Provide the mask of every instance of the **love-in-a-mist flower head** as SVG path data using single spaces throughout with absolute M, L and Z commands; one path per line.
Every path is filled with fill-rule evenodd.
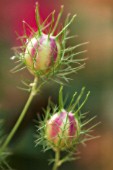
M 46 114 L 44 120 L 43 119 L 40 123 L 40 125 L 38 128 L 38 133 L 36 141 L 36 144 L 41 144 L 46 149 L 50 149 L 64 151 L 69 151 L 73 153 L 74 153 L 78 143 L 79 144 L 80 143 L 85 144 L 83 143 L 92 138 L 94 138 L 90 135 L 89 134 L 90 132 L 94 126 L 90 127 L 89 129 L 85 129 L 84 126 L 86 125 L 95 118 L 96 117 L 94 117 L 87 121 L 83 121 L 84 117 L 85 119 L 86 114 L 83 114 L 81 110 L 84 105 L 86 102 L 90 93 L 90 92 L 87 93 L 83 101 L 82 98 L 84 96 L 85 88 L 83 87 L 80 93 L 76 99 L 77 93 L 76 91 L 67 107 L 66 103 L 63 101 L 63 97 L 62 93 L 63 87 L 61 87 L 59 93 L 59 105 L 58 107 L 55 105 L 50 101 L 49 100 L 49 105 L 46 110 L 45 113 Z M 82 99 L 82 103 L 80 105 L 80 103 Z
M 75 141 L 78 138 L 80 130 L 79 122 L 75 116 L 72 112 L 68 112 L 65 110 L 61 110 L 60 112 L 56 113 L 47 121 L 46 126 L 46 138 L 54 149 L 56 149 L 56 148 L 61 150 L 70 148 L 71 147 L 72 147 Z
M 75 49 L 80 47 L 82 45 L 87 44 L 87 42 L 75 45 L 76 46 L 71 47 L 67 47 L 66 42 L 71 38 L 75 38 L 75 36 L 68 36 L 69 31 L 68 30 L 68 29 L 70 25 L 74 20 L 76 16 L 76 15 L 72 16 L 72 18 L 70 18 L 70 14 L 67 15 L 66 19 L 61 29 L 61 26 L 58 33 L 57 29 L 63 12 L 63 6 L 62 6 L 57 18 L 54 17 L 55 11 L 51 12 L 49 16 L 42 22 L 41 21 L 39 12 L 38 3 L 36 3 L 36 9 L 35 11 L 36 15 L 37 31 L 34 31 L 24 20 L 23 22 L 24 34 L 25 35 L 17 37 L 21 40 L 22 46 L 18 47 L 19 48 L 14 48 L 15 50 L 16 57 L 19 60 L 20 64 L 13 69 L 13 72 L 21 70 L 25 68 L 27 68 L 33 75 L 38 77 L 38 79 L 41 78 L 46 81 L 47 79 L 51 79 L 56 82 L 62 82 L 62 80 L 68 81 L 70 78 L 66 77 L 72 73 L 74 73 L 82 68 L 84 68 L 85 63 L 84 62 L 85 59 L 80 59 L 82 58 L 76 59 L 75 57 L 85 52 L 86 52 L 86 50 L 78 52 L 78 49 L 75 53 Z M 30 30 L 30 36 L 28 35 L 27 34 L 26 28 Z M 15 57 L 11 58 L 14 59 Z M 51 17 L 51 22 L 50 20 Z
M 34 37 L 30 39 L 26 47 L 24 59 L 25 59 L 25 63 L 27 67 L 30 71 L 30 72 L 34 74 L 43 73 L 47 73 L 51 68 L 52 67 L 57 64 L 60 54 L 60 47 L 59 43 L 55 40 L 55 37 L 50 35 L 50 36 L 43 33 L 41 33 L 41 35 L 34 36 Z
M 63 87 L 61 87 L 59 93 L 59 106 L 57 112 L 53 112 L 55 113 L 51 116 L 48 117 L 50 117 L 49 120 L 47 120 L 45 128 L 45 137 L 48 143 L 48 145 L 52 145 L 50 146 L 55 150 L 67 150 L 70 148 L 72 148 L 78 143 L 81 132 L 82 131 L 81 126 L 81 121 L 78 115 L 78 113 L 79 111 L 86 101 L 88 97 L 89 93 L 89 91 L 87 95 L 87 96 L 80 107 L 75 111 L 75 109 L 80 99 L 81 98 L 84 91 L 84 87 L 81 92 L 81 93 L 77 99 L 75 103 L 73 103 L 76 95 L 76 92 L 74 95 L 69 105 L 65 110 L 64 108 L 63 95 L 62 93 Z

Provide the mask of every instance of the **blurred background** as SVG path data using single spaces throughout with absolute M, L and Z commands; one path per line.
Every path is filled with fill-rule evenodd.
M 70 27 L 70 31 L 71 35 L 75 34 L 79 37 L 70 41 L 68 45 L 78 44 L 76 43 L 88 41 L 91 43 L 85 47 L 89 52 L 82 57 L 88 57 L 86 68 L 82 70 L 77 74 L 72 76 L 74 80 L 69 83 L 64 89 L 64 96 L 67 92 L 71 96 L 75 90 L 80 91 L 81 87 L 86 85 L 86 89 L 92 91 L 89 99 L 83 110 L 84 111 L 90 111 L 90 116 L 96 115 L 98 116 L 96 122 L 101 121 L 101 123 L 96 129 L 95 127 L 94 135 L 100 135 L 100 138 L 87 142 L 87 147 L 80 146 L 81 159 L 71 163 L 67 163 L 60 168 L 60 170 L 69 170 L 67 169 L 76 170 L 113 170 L 113 66 L 112 68 L 113 62 L 113 0 L 69 0 L 38 0 L 40 8 L 40 12 L 42 19 L 45 19 L 48 14 L 54 9 L 56 10 L 56 14 L 58 14 L 61 5 L 64 4 L 65 8 L 62 19 L 62 23 L 68 13 L 77 14 L 77 18 Z M 30 24 L 34 29 L 36 28 L 35 17 L 35 0 L 0 0 L 0 117 L 5 118 L 5 129 L 7 134 L 13 126 L 19 115 L 26 101 L 28 96 L 27 92 L 20 90 L 16 87 L 21 86 L 21 80 L 28 78 L 32 80 L 34 78 L 26 71 L 20 72 L 16 74 L 13 74 L 9 71 L 14 67 L 14 63 L 10 59 L 14 54 L 11 48 L 20 44 L 20 43 L 17 39 L 15 32 L 16 31 L 21 35 L 23 34 L 22 21 L 24 20 Z M 50 150 L 46 153 L 41 152 L 41 147 L 34 148 L 34 132 L 35 130 L 33 121 L 38 113 L 42 114 L 42 107 L 46 108 L 49 96 L 52 96 L 53 101 L 57 103 L 59 85 L 53 84 L 49 84 L 43 88 L 40 94 L 34 99 L 22 124 L 18 130 L 10 145 L 14 154 L 10 158 L 9 163 L 14 169 L 21 170 L 37 170 L 50 169 L 47 159 L 54 155 Z

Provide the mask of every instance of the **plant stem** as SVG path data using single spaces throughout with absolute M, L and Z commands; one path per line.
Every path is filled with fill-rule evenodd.
M 57 170 L 59 166 L 60 156 L 60 152 L 61 151 L 57 150 L 55 152 L 55 162 L 52 170 Z
M 15 134 L 20 125 L 23 120 L 23 118 L 24 118 L 30 104 L 37 92 L 36 87 L 37 89 L 37 85 L 38 79 L 39 78 L 35 77 L 34 82 L 33 81 L 31 92 L 27 101 L 19 117 L 11 131 L 7 137 L 0 150 L 0 152 L 4 151 L 4 150 L 10 142 L 13 137 Z

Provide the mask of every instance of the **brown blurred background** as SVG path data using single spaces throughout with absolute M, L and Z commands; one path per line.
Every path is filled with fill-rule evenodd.
M 71 96 L 74 92 L 76 90 L 80 91 L 81 87 L 84 86 L 91 91 L 91 95 L 83 111 L 90 111 L 90 116 L 96 115 L 98 116 L 97 120 L 102 122 L 94 131 L 94 135 L 101 135 L 101 138 L 88 142 L 88 147 L 80 147 L 81 155 L 81 159 L 72 163 L 68 163 L 60 168 L 61 170 L 65 169 L 78 170 L 113 170 L 113 66 L 112 68 L 113 62 L 113 0 L 69 0 L 39 0 L 41 18 L 44 19 L 54 8 L 58 14 L 61 5 L 64 4 L 65 8 L 62 19 L 62 23 L 68 13 L 77 14 L 77 18 L 71 26 L 70 29 L 71 34 L 77 34 L 79 37 L 71 41 L 69 45 L 78 44 L 76 43 L 88 41 L 91 43 L 84 48 L 88 48 L 88 53 L 84 56 L 89 58 L 85 69 L 80 71 L 77 75 L 73 75 L 73 79 L 68 86 L 65 87 L 64 92 L 68 92 Z M 16 120 L 22 109 L 29 94 L 16 88 L 21 85 L 21 79 L 33 79 L 27 71 L 13 74 L 9 71 L 14 67 L 14 63 L 9 59 L 13 54 L 12 47 L 20 44 L 16 39 L 15 29 L 20 35 L 23 33 L 21 21 L 26 20 L 35 30 L 36 26 L 34 12 L 36 0 L 0 0 L 0 114 L 5 120 L 5 130 L 8 132 L 11 128 Z M 52 83 L 52 85 L 47 85 L 38 96 L 34 99 L 22 124 L 10 145 L 14 152 L 14 156 L 10 157 L 10 162 L 13 167 L 18 170 L 23 170 L 50 169 L 47 164 L 47 158 L 51 156 L 52 152 L 42 153 L 40 147 L 34 148 L 33 138 L 34 130 L 34 124 L 32 120 L 35 119 L 38 112 L 43 113 L 41 108 L 47 106 L 48 97 L 51 96 L 56 103 L 59 86 Z

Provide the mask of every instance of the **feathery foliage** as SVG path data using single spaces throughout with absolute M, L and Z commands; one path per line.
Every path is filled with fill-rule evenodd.
M 59 91 L 59 106 L 56 106 L 53 102 L 49 100 L 49 103 L 46 110 L 44 110 L 45 114 L 45 115 L 42 121 L 41 119 L 36 125 L 37 132 L 36 134 L 36 138 L 35 142 L 36 146 L 38 145 L 42 145 L 43 147 L 43 151 L 45 152 L 46 150 L 53 149 L 54 148 L 54 144 L 47 140 L 46 136 L 46 132 L 47 124 L 48 120 L 56 113 L 60 113 L 62 109 L 65 109 L 67 112 L 67 117 L 69 112 L 72 112 L 79 123 L 79 129 L 80 129 L 78 133 L 79 133 L 77 138 L 73 139 L 73 143 L 69 149 L 64 147 L 62 150 L 65 154 L 66 155 L 60 162 L 60 164 L 64 163 L 65 161 L 69 161 L 74 160 L 79 158 L 78 153 L 79 153 L 77 148 L 78 144 L 83 144 L 84 146 L 86 142 L 95 138 L 97 138 L 97 135 L 96 137 L 91 134 L 91 133 L 96 125 L 97 126 L 99 123 L 93 125 L 92 127 L 86 128 L 85 127 L 97 117 L 95 116 L 87 120 L 86 119 L 88 113 L 82 113 L 82 108 L 86 102 L 89 96 L 90 92 L 87 92 L 85 95 L 85 87 L 82 88 L 80 94 L 79 93 L 77 97 L 77 92 L 75 92 L 68 106 L 64 103 L 62 91 L 63 91 L 63 87 L 61 87 Z M 62 136 L 58 136 L 61 140 L 66 137 Z M 68 126 L 67 125 L 63 128 L 64 132 Z M 55 160 L 51 160 L 52 163 Z M 65 144 L 68 145 L 68 143 Z M 83 98 L 84 96 L 84 100 Z
M 67 45 L 66 44 L 69 39 L 74 38 L 76 37 L 74 36 L 69 36 L 68 33 L 69 33 L 68 29 L 70 25 L 74 20 L 76 16 L 77 15 L 75 15 L 71 17 L 69 13 L 67 16 L 63 27 L 59 32 L 56 33 L 57 28 L 59 24 L 63 11 L 63 6 L 61 6 L 61 9 L 59 13 L 56 22 L 54 16 L 55 11 L 51 12 L 47 18 L 41 23 L 40 20 L 39 10 L 38 3 L 36 5 L 36 11 L 35 9 L 36 15 L 37 31 L 34 31 L 32 27 L 24 21 L 23 20 L 23 25 L 24 35 L 20 36 L 17 33 L 18 38 L 21 42 L 22 45 L 18 47 L 13 48 L 13 49 L 15 52 L 15 56 L 14 56 L 10 59 L 16 59 L 16 61 L 17 65 L 12 69 L 12 72 L 15 73 L 19 71 L 23 70 L 28 67 L 27 66 L 24 57 L 26 48 L 28 43 L 31 39 L 33 37 L 37 38 L 37 35 L 41 35 L 43 33 L 49 28 L 49 30 L 47 34 L 49 39 L 49 36 L 54 36 L 56 41 L 58 41 L 58 42 L 60 46 L 60 55 L 57 63 L 55 65 L 53 62 L 52 66 L 49 67 L 50 71 L 48 71 L 45 75 L 45 70 L 38 71 L 34 69 L 35 70 L 33 70 L 36 76 L 38 77 L 39 81 L 47 83 L 46 82 L 49 80 L 51 80 L 60 84 L 63 84 L 64 82 L 68 83 L 71 79 L 69 74 L 76 73 L 81 69 L 85 67 L 85 60 L 88 58 L 77 58 L 77 56 L 79 56 L 88 51 L 86 50 L 77 52 L 79 51 L 77 49 L 77 51 L 75 50 L 82 46 L 88 44 L 88 42 L 78 44 L 72 47 L 67 47 Z M 28 30 L 29 28 L 30 36 L 27 33 L 26 29 Z M 49 24 L 48 23 L 48 19 L 49 21 L 51 17 L 51 20 Z M 29 91 L 29 88 L 26 89 Z M 35 58 L 34 61 L 35 63 Z
M 2 151 L 0 147 L 0 169 L 3 170 L 12 170 L 12 169 L 8 163 L 8 160 L 7 159 L 10 154 L 11 156 L 11 153 L 7 151 Z M 4 124 L 4 122 L 1 118 L 0 123 L 0 146 L 1 146 L 5 138 L 4 131 L 4 126 L 3 128 Z

